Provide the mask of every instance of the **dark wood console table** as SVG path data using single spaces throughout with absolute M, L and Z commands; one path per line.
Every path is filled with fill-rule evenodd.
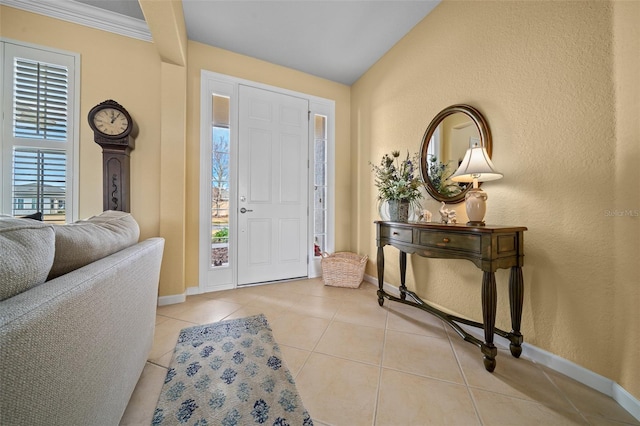
M 413 306 L 435 315 L 447 323 L 466 341 L 478 346 L 484 356 L 484 364 L 486 369 L 491 372 L 495 369 L 497 350 L 493 342 L 494 333 L 509 340 L 511 354 L 515 357 L 519 357 L 522 351 L 523 336 L 520 332 L 523 301 L 523 278 L 521 268 L 523 264 L 523 232 L 528 229 L 524 227 L 483 226 L 476 227 L 459 224 L 419 223 L 408 223 L 381 221 L 376 221 L 377 235 L 377 266 L 379 289 L 377 293 L 379 306 L 383 306 L 384 298 Z M 474 263 L 483 273 L 481 297 L 483 324 L 448 314 L 426 303 L 405 286 L 407 252 L 430 258 L 465 259 Z M 511 268 L 509 283 L 509 296 L 512 331 L 508 332 L 495 328 L 497 298 L 495 272 L 499 268 Z M 384 253 L 382 248 L 386 245 L 390 245 L 400 250 L 400 299 L 384 291 Z M 464 330 L 459 324 L 482 328 L 484 332 L 484 342 L 478 339 Z M 413 301 L 406 300 L 408 295 Z

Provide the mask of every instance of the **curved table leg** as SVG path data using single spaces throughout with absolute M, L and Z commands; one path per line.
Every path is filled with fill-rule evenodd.
M 482 293 L 482 305 L 485 343 L 481 349 L 484 355 L 484 364 L 487 371 L 491 372 L 495 369 L 496 363 L 495 358 L 497 354 L 497 349 L 493 343 L 497 302 L 497 296 L 495 276 L 494 272 L 487 272 L 483 272 Z
M 400 251 L 399 257 L 400 269 L 400 278 L 401 284 L 399 289 L 400 291 L 400 297 L 402 300 L 406 300 L 406 287 L 405 283 L 406 279 L 406 274 L 407 256 L 406 252 Z
M 494 357 L 490 357 L 486 355 L 483 357 L 483 361 L 485 368 L 488 372 L 492 372 L 495 370 L 496 364 L 495 355 Z
M 377 261 L 376 259 L 377 264 L 378 282 L 379 288 L 377 292 L 378 298 L 378 302 L 379 306 L 383 306 L 384 300 L 383 294 L 384 272 L 384 254 L 383 247 L 379 246 L 377 249 Z
M 520 332 L 523 302 L 524 290 L 522 270 L 518 265 L 511 268 L 509 283 L 509 290 L 510 310 L 512 327 L 510 349 L 512 355 L 517 358 L 521 356 L 522 350 L 521 344 L 523 340 L 522 335 Z

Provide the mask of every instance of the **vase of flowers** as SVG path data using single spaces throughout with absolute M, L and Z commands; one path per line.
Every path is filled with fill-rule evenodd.
M 416 154 L 412 159 L 407 151 L 406 159 L 400 160 L 400 151 L 393 151 L 391 155 L 387 154 L 384 155 L 379 165 L 370 164 L 375 177 L 375 184 L 379 191 L 379 202 L 387 202 L 389 206 L 389 212 L 390 220 L 395 221 L 404 222 L 408 221 L 408 214 L 410 206 L 420 207 L 419 200 L 422 196 L 420 189 L 422 183 L 417 174 L 416 166 L 418 163 Z
M 408 222 L 410 202 L 399 200 L 388 200 L 389 214 L 389 218 L 391 221 L 404 222 Z

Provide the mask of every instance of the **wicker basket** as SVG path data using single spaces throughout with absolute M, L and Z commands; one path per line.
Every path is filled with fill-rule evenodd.
M 330 286 L 356 288 L 359 287 L 363 279 L 365 267 L 369 256 L 361 256 L 357 254 L 348 252 L 338 252 L 333 254 L 329 254 L 325 252 L 322 256 L 321 266 L 324 285 Z

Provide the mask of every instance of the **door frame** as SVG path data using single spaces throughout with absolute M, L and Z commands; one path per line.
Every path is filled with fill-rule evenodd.
M 327 186 L 329 194 L 327 198 L 327 232 L 326 251 L 334 252 L 335 214 L 335 101 L 295 91 L 205 70 L 201 70 L 200 111 L 200 141 L 199 226 L 198 287 L 187 287 L 187 295 L 237 288 L 237 263 L 238 175 L 238 139 L 239 117 L 238 110 L 239 86 L 244 85 L 306 99 L 309 103 L 309 116 L 322 115 L 327 117 Z M 230 267 L 212 270 L 211 265 L 211 192 L 210 188 L 211 156 L 211 128 L 210 121 L 212 116 L 211 95 L 215 94 L 230 97 L 230 177 L 229 226 L 236 228 L 229 236 Z M 308 189 L 308 241 L 313 241 L 314 229 L 314 160 L 314 129 L 310 121 L 308 140 L 309 146 Z M 308 277 L 316 277 L 321 275 L 321 258 L 314 256 L 313 245 L 308 243 Z M 213 278 L 216 283 L 210 283 Z

